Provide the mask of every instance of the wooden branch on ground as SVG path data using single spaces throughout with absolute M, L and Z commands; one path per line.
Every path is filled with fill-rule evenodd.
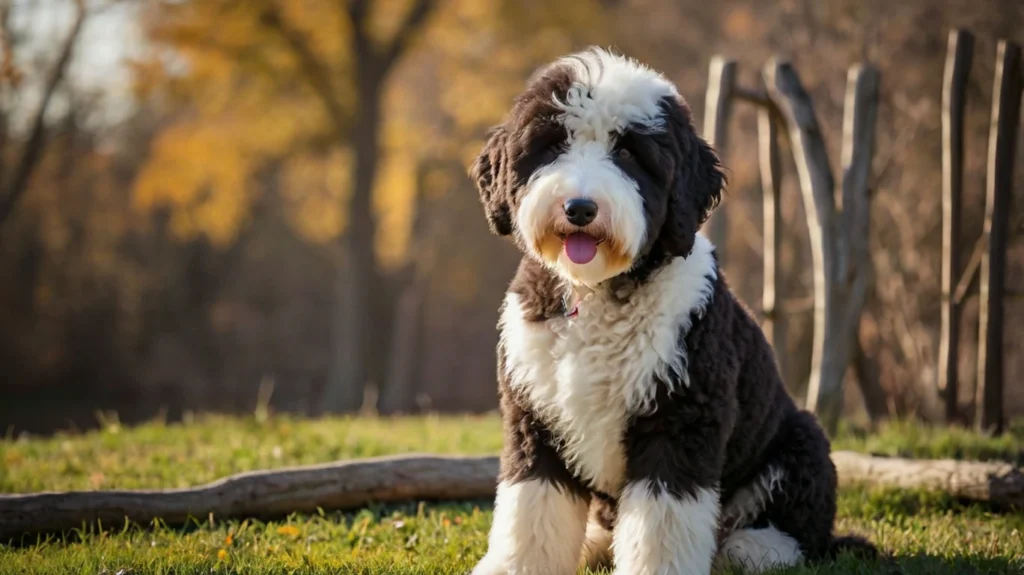
M 22 535 L 59 532 L 97 523 L 120 528 L 127 520 L 144 525 L 158 518 L 168 525 L 183 524 L 191 519 L 274 518 L 293 513 L 356 509 L 375 503 L 451 500 L 489 499 L 495 495 L 499 465 L 497 456 L 453 457 L 415 454 L 332 463 L 328 464 L 242 473 L 206 485 L 185 489 L 138 491 L 102 491 L 0 495 L 0 543 Z M 879 487 L 935 489 L 965 499 L 1006 507 L 1024 507 L 1024 473 L 1008 463 L 890 458 L 838 451 L 831 454 L 842 485 L 863 484 Z
M 123 525 L 126 518 L 143 525 L 157 518 L 169 524 L 181 524 L 194 517 L 204 519 L 210 515 L 223 519 L 243 517 L 270 518 L 294 513 L 316 513 L 318 509 L 353 509 L 375 502 L 387 503 L 414 500 L 443 500 L 489 498 L 495 494 L 498 457 L 451 457 L 427 455 L 408 455 L 339 462 L 322 465 L 249 472 L 235 475 L 195 488 L 142 491 L 105 491 L 0 495 L 0 541 L 25 533 L 58 532 L 100 522 L 105 525 Z
M 881 457 L 845 451 L 832 452 L 832 459 L 836 467 L 841 485 L 865 484 L 870 486 L 909 489 L 921 489 L 941 491 L 960 499 L 990 503 L 997 506 L 1008 507 L 1024 507 L 1024 472 L 1009 463 L 950 460 L 923 460 Z

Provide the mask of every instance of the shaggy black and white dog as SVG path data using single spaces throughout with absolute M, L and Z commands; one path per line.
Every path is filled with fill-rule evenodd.
M 770 347 L 755 321 L 735 298 L 718 269 L 713 246 L 698 232 L 722 194 L 724 179 L 716 153 L 695 133 L 690 111 L 671 81 L 640 63 L 598 48 L 560 59 L 536 74 L 472 167 L 492 231 L 513 238 L 525 254 L 501 311 L 498 378 L 505 437 L 489 550 L 473 571 L 477 575 L 516 574 L 557 575 L 574 573 L 580 564 L 613 563 L 617 575 L 708 574 L 714 565 L 730 563 L 756 571 L 827 556 L 849 540 L 833 536 L 837 480 L 828 441 L 812 415 L 798 409 L 784 390 Z

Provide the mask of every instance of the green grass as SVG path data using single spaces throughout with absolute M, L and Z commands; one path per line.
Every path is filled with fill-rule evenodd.
M 849 427 L 841 428 L 840 435 L 833 442 L 833 449 L 844 449 L 881 455 L 931 459 L 946 458 L 987 461 L 992 460 L 1008 461 L 1024 467 L 1024 420 L 1013 421 L 1006 433 L 997 437 L 985 436 L 964 428 L 927 427 L 911 422 L 892 422 L 872 432 Z
M 358 512 L 298 515 L 271 522 L 202 519 L 186 526 L 102 526 L 0 548 L 0 573 L 164 573 L 168 574 L 253 573 L 344 573 L 447 574 L 466 573 L 484 551 L 491 517 L 489 501 L 371 507 Z M 0 441 L 0 493 L 49 490 L 171 487 L 195 485 L 238 471 L 414 451 L 471 454 L 495 453 L 500 447 L 500 425 L 494 416 L 473 418 L 341 419 L 316 420 L 201 417 L 186 425 L 149 424 L 127 430 L 110 421 L 100 431 L 42 439 L 8 439 Z M 941 494 L 854 489 L 841 492 L 838 530 L 863 534 L 895 556 L 893 563 L 863 563 L 847 557 L 834 564 L 800 567 L 783 573 L 845 575 L 864 573 L 950 574 L 971 573 L 1024 573 L 1024 513 L 997 513 L 978 505 L 966 505 Z M 896 454 L 974 457 L 1013 457 L 1020 452 L 1024 437 L 1019 428 L 1008 438 L 986 438 L 959 431 L 928 431 L 909 424 L 896 424 L 869 436 L 845 429 L 835 447 Z
M 48 490 L 79 490 L 125 488 L 169 488 L 194 486 L 237 472 L 418 451 L 459 454 L 496 454 L 501 448 L 500 421 L 495 417 L 424 417 L 393 419 L 360 419 L 344 418 L 312 420 L 280 416 L 263 419 L 205 416 L 185 425 L 166 425 L 158 421 L 126 430 L 115 421 L 106 423 L 99 431 L 83 434 L 59 434 L 51 438 L 0 441 L 0 492 L 30 492 Z

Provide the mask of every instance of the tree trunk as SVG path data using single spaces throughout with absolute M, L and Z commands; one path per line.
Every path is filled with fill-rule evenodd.
M 854 359 L 854 370 L 864 401 L 865 408 L 871 422 L 878 423 L 889 418 L 888 398 L 880 381 L 880 368 L 876 359 L 865 350 L 862 341 L 857 341 Z
M 0 227 L 11 216 L 17 204 L 26 191 L 38 164 L 42 157 L 45 145 L 46 127 L 46 117 L 49 105 L 63 79 L 86 19 L 86 8 L 83 0 L 76 0 L 76 17 L 42 89 L 42 95 L 39 106 L 35 113 L 29 137 L 17 162 L 13 167 L 13 174 L 0 193 Z M 7 19 L 7 10 L 2 18 Z
M 417 375 L 420 364 L 423 331 L 425 288 L 420 281 L 413 280 L 406 284 L 397 300 L 392 341 L 387 384 L 382 392 L 380 412 L 384 414 L 409 413 L 416 409 L 415 399 Z
M 380 413 L 407 413 L 415 411 L 418 376 L 423 358 L 423 340 L 425 336 L 425 309 L 428 289 L 426 271 L 423 264 L 426 254 L 424 248 L 426 242 L 426 175 L 431 168 L 429 163 L 421 162 L 417 168 L 414 208 L 407 267 L 401 274 L 396 274 L 398 286 L 388 360 L 387 383 L 381 395 Z
M 351 47 L 355 65 L 354 84 L 357 96 L 351 135 L 351 143 L 355 158 L 351 199 L 348 212 L 348 228 L 344 240 L 345 263 L 337 281 L 331 368 L 322 404 L 324 409 L 334 412 L 351 412 L 360 408 L 368 385 L 373 385 L 378 392 L 388 377 L 388 354 L 397 298 L 402 286 L 401 278 L 387 278 L 377 262 L 375 247 L 377 227 L 372 203 L 380 152 L 379 142 L 382 119 L 382 94 L 386 80 L 398 59 L 406 52 L 413 37 L 421 28 L 437 3 L 432 0 L 415 0 L 392 40 L 383 48 L 370 35 L 368 19 L 371 6 L 367 1 L 348 2 L 346 9 L 352 26 Z M 293 42 L 308 61 L 314 59 L 302 42 Z M 336 128 L 343 141 L 346 130 L 344 121 L 338 120 Z M 320 72 L 324 66 L 314 66 Z M 328 87 L 321 92 L 332 92 Z
M 379 157 L 379 142 L 381 118 L 381 94 L 383 79 L 370 62 L 358 66 L 359 101 L 352 132 L 352 145 L 355 161 L 352 179 L 352 192 L 348 210 L 348 224 L 343 239 L 344 260 L 336 278 L 333 354 L 329 379 L 321 409 L 334 413 L 354 412 L 361 407 L 367 384 L 373 381 L 379 385 L 382 374 L 379 368 L 382 354 L 379 342 L 389 323 L 381 321 L 382 296 L 385 288 L 383 275 L 377 263 L 375 251 L 376 219 L 373 210 L 372 199 Z M 370 55 L 356 54 L 357 61 L 373 59 Z

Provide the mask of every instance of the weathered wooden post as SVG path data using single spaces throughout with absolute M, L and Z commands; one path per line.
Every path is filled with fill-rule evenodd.
M 943 87 L 942 106 L 943 153 L 942 158 L 942 200 L 943 210 L 941 295 L 942 299 L 937 386 L 945 401 L 945 416 L 948 423 L 952 423 L 957 419 L 958 397 L 958 355 L 960 304 L 953 296 L 960 271 L 959 245 L 960 227 L 960 209 L 963 183 L 964 119 L 967 86 L 971 69 L 974 41 L 973 35 L 963 30 L 952 30 L 949 35 Z
M 835 433 L 841 412 L 843 379 L 856 347 L 861 314 L 869 284 L 869 181 L 878 100 L 879 72 L 871 66 L 854 66 L 849 71 L 842 147 L 842 211 L 836 209 L 834 193 L 835 183 L 831 170 L 828 155 L 810 98 L 791 64 L 772 61 L 765 67 L 764 76 L 768 94 L 785 119 L 800 181 L 808 224 L 814 269 L 814 330 L 811 373 L 806 407 L 815 412 L 829 433 Z
M 736 62 L 716 55 L 711 61 L 709 69 L 709 80 L 706 94 L 704 127 L 704 137 L 724 161 L 727 144 L 728 127 L 732 109 L 732 98 L 736 82 L 737 68 Z M 708 237 L 716 248 L 716 254 L 721 265 L 726 261 L 725 244 L 727 237 L 728 215 L 723 206 L 713 212 L 708 224 Z
M 976 395 L 976 425 L 980 430 L 1001 433 L 1004 427 L 1002 403 L 1003 393 L 1002 376 L 1003 300 L 1005 291 L 1006 259 L 1009 230 L 1009 216 L 1012 191 L 1014 162 L 1019 128 L 1022 87 L 1021 47 L 1007 41 L 1000 41 L 998 45 L 991 116 L 986 188 L 986 205 L 983 238 L 985 252 L 981 260 L 978 360 L 978 377 Z
M 763 289 L 762 296 L 763 328 L 767 337 L 775 349 L 780 371 L 785 374 L 785 319 L 779 308 L 780 295 L 782 291 L 782 279 L 779 269 L 781 253 L 782 221 L 780 201 L 781 183 L 781 162 L 778 137 L 780 119 L 771 107 L 761 106 L 758 110 L 759 162 L 763 197 Z

